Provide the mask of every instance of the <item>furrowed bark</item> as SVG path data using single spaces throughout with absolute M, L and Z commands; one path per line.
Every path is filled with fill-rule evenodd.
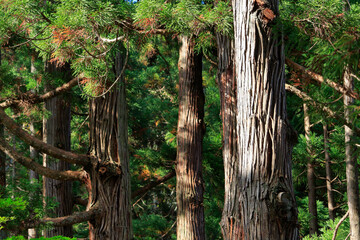
M 353 137 L 352 122 L 350 118 L 351 111 L 348 107 L 354 103 L 354 99 L 348 96 L 344 96 L 344 115 L 346 122 L 351 123 L 350 127 L 345 125 L 345 156 L 346 168 L 347 190 L 348 203 L 349 209 L 350 229 L 351 233 L 350 238 L 352 240 L 356 240 L 360 239 L 360 220 L 359 191 L 358 170 L 357 157 L 354 156 L 354 152 L 352 144 L 350 143 Z M 346 65 L 344 73 L 344 87 L 348 89 L 354 89 L 353 80 L 350 74 L 350 68 Z
M 323 124 L 324 140 L 324 150 L 325 158 L 326 174 L 326 178 L 327 194 L 328 204 L 329 218 L 332 220 L 336 219 L 335 218 L 335 214 L 334 212 L 335 208 L 335 204 L 333 195 L 332 184 L 332 176 L 331 165 L 331 161 L 329 153 L 329 142 L 328 137 L 329 137 L 328 133 L 327 124 L 325 123 Z
M 307 171 L 308 193 L 308 202 L 309 212 L 311 216 L 309 228 L 309 231 L 310 235 L 317 235 L 318 229 L 317 213 L 316 196 L 315 172 L 315 168 L 311 155 L 312 157 L 312 152 L 311 148 L 310 137 L 311 130 L 310 129 L 310 117 L 308 111 L 309 111 L 308 107 L 306 103 L 303 103 L 304 117 L 304 122 L 305 136 L 307 144 L 307 151 L 309 155 L 307 161 Z
M 91 182 L 91 189 L 90 206 L 99 204 L 104 212 L 100 217 L 94 219 L 89 222 L 90 228 L 90 239 L 106 239 L 113 240 L 122 239 L 126 240 L 132 238 L 131 221 L 131 194 L 129 165 L 127 128 L 127 116 L 125 92 L 125 81 L 123 75 L 119 84 L 107 94 L 103 97 L 91 100 L 89 113 L 90 127 L 90 138 L 91 154 L 99 161 L 89 170 Z M 115 75 L 119 76 L 124 64 L 120 53 L 116 56 L 114 69 Z
M 37 95 L 30 92 L 25 94 L 22 96 L 14 99 L 10 99 L 0 103 L 0 107 L 2 108 L 6 108 L 14 106 L 19 105 L 24 102 L 31 104 L 35 104 L 46 101 L 47 100 L 57 96 L 69 90 L 78 84 L 78 78 L 75 78 L 66 83 L 59 87 L 53 90 L 41 95 Z
M 47 100 L 45 103 L 45 108 L 51 115 L 47 118 L 44 117 L 43 122 L 43 141 L 46 143 L 64 150 L 70 151 L 71 147 L 71 129 L 70 125 L 71 121 L 70 104 L 70 96 L 61 95 Z M 48 214 L 54 215 L 56 217 L 71 215 L 73 206 L 72 197 L 72 183 L 68 182 L 45 178 L 44 176 L 43 181 L 43 194 L 46 199 L 53 199 L 60 204 L 53 209 L 48 210 Z M 46 72 L 52 76 L 61 74 L 63 79 L 67 79 L 71 73 L 70 65 L 66 64 L 60 68 L 56 62 L 47 62 L 46 68 Z M 66 162 L 57 160 L 46 154 L 43 154 L 43 165 L 49 168 L 60 171 L 65 171 L 70 169 L 70 164 Z M 67 237 L 72 237 L 73 233 L 72 226 L 62 226 L 48 229 L 44 231 L 44 237 L 52 237 L 60 235 Z M 48 83 L 46 87 L 50 89 L 51 83 Z
M 204 118 L 204 106 L 205 98 L 202 85 L 202 56 L 195 53 L 194 48 L 195 42 L 193 37 L 181 36 L 180 39 L 181 45 L 179 53 L 179 61 L 178 65 L 179 71 L 179 112 L 177 132 L 177 159 L 176 172 L 177 182 L 176 186 L 177 200 L 177 239 L 182 240 L 205 239 L 203 196 L 204 191 L 202 173 L 202 149 L 203 137 L 205 129 Z
M 163 177 L 158 179 L 157 180 L 152 182 L 137 190 L 131 194 L 131 198 L 133 199 L 139 196 L 144 194 L 153 188 L 167 181 L 175 176 L 175 171 L 171 171 L 171 172 L 167 174 Z
M 241 226 L 244 235 L 242 239 L 251 240 L 271 239 L 282 240 L 294 240 L 299 238 L 297 223 L 297 208 L 293 191 L 291 168 L 291 158 L 292 148 L 297 138 L 288 122 L 286 113 L 285 80 L 284 63 L 285 59 L 281 36 L 278 32 L 274 34 L 272 28 L 273 23 L 279 15 L 278 0 L 259 1 L 233 0 L 235 43 L 235 58 L 237 89 L 237 123 L 239 162 L 239 179 L 238 186 L 240 206 Z
M 85 166 L 90 164 L 90 157 L 86 155 L 69 152 L 55 147 L 51 145 L 45 143 L 37 138 L 32 136 L 16 124 L 16 122 L 9 117 L 7 115 L 1 107 L 0 109 L 0 121 L 10 132 L 18 137 L 26 143 L 34 147 L 39 151 L 49 155 L 53 157 L 73 164 L 77 164 Z
M 10 157 L 18 162 L 27 168 L 32 170 L 39 174 L 53 179 L 74 181 L 79 180 L 79 181 L 83 179 L 84 173 L 83 171 L 59 171 L 50 169 L 43 166 L 37 163 L 32 159 L 26 157 L 20 154 L 16 151 L 7 143 L 5 139 L 1 138 L 0 139 L 0 150 L 4 152 Z
M 313 72 L 287 58 L 286 57 L 286 61 L 287 65 L 291 66 L 293 69 L 301 71 L 303 73 L 314 80 L 315 80 L 320 83 L 325 83 L 340 93 L 356 99 L 360 100 L 358 93 L 354 92 L 353 89 L 342 86 L 339 84 L 330 80 L 325 78 L 319 74 Z
M 222 134 L 223 148 L 223 154 L 225 177 L 225 198 L 221 224 L 223 238 L 226 240 L 234 239 L 241 239 L 243 235 L 241 226 L 241 222 L 239 196 L 237 185 L 239 181 L 239 163 L 237 155 L 237 145 L 236 120 L 236 81 L 234 76 L 233 53 L 233 41 L 230 37 L 217 33 L 218 66 L 217 79 L 220 89 L 221 111 L 222 124 L 223 130 Z

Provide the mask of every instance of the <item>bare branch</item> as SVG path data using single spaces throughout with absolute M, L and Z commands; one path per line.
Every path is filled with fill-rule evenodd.
M 74 153 L 57 148 L 51 145 L 47 144 L 33 136 L 32 136 L 16 124 L 16 122 L 9 117 L 7 115 L 1 107 L 0 109 L 0 121 L 11 133 L 15 135 L 28 144 L 35 148 L 39 151 L 49 155 L 53 157 L 73 164 L 77 164 L 85 166 L 90 163 L 90 157 L 86 155 Z
M 293 68 L 302 72 L 308 76 L 309 77 L 315 80 L 320 83 L 325 83 L 333 88 L 340 93 L 347 95 L 358 100 L 360 100 L 359 94 L 350 89 L 346 89 L 341 85 L 337 84 L 337 83 L 332 81 L 328 79 L 324 79 L 324 77 L 319 74 L 313 72 L 298 64 L 294 62 L 288 58 L 286 58 L 286 64 Z
M 106 43 L 110 43 L 122 40 L 126 37 L 125 36 L 121 36 L 113 39 L 109 39 L 101 37 L 100 36 L 101 41 L 105 42 Z
M 145 186 L 139 189 L 132 193 L 131 198 L 133 199 L 140 195 L 144 194 L 150 190 L 151 189 L 165 182 L 175 176 L 175 171 L 173 170 L 167 174 L 163 177 L 158 179 L 155 181 L 151 182 Z
M 27 168 L 30 169 L 39 174 L 53 179 L 60 180 L 64 180 L 62 181 L 69 180 L 73 181 L 78 180 L 82 180 L 84 173 L 83 171 L 60 171 L 51 169 L 43 166 L 32 159 L 26 157 L 19 153 L 15 150 L 7 143 L 5 139 L 1 138 L 0 139 L 0 150 L 7 154 L 7 155 Z
M 69 90 L 73 87 L 77 85 L 77 78 L 75 78 L 59 87 L 42 95 L 37 95 L 30 93 L 25 94 L 25 96 L 15 98 L 15 99 L 6 100 L 5 102 L 0 103 L 0 108 L 5 108 L 13 106 L 18 105 L 25 100 L 30 103 L 33 104 L 39 103 L 51 98 L 52 98 L 65 92 Z
M 336 227 L 333 234 L 332 240 L 335 240 L 336 238 L 337 233 L 339 228 L 343 221 L 347 218 L 349 214 L 349 209 L 346 213 L 340 220 L 336 226 Z

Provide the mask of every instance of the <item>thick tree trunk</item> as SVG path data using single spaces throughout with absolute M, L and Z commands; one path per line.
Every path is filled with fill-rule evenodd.
M 48 118 L 44 118 L 43 127 L 43 141 L 54 146 L 64 150 L 70 151 L 71 146 L 70 135 L 71 131 L 70 124 L 71 119 L 70 104 L 63 96 L 58 96 L 45 101 L 45 109 L 50 112 L 51 116 Z M 72 183 L 69 181 L 61 181 L 43 177 L 43 193 L 46 198 L 52 198 L 60 204 L 51 212 L 57 217 L 71 215 L 73 206 L 72 197 Z M 43 165 L 52 169 L 61 171 L 70 169 L 70 164 L 50 157 L 49 155 L 43 154 Z M 72 237 L 72 226 L 65 226 L 63 227 L 56 227 L 45 231 L 45 237 L 51 237 L 60 235 L 63 236 Z M 68 67 L 60 68 L 55 66 L 56 63 L 48 63 L 47 72 L 54 74 L 64 73 L 67 74 L 71 71 Z
M 358 169 L 357 158 L 353 154 L 353 148 L 350 142 L 352 138 L 353 134 L 352 129 L 345 125 L 345 153 L 346 169 L 347 187 L 347 191 L 349 211 L 350 227 L 351 235 L 350 240 L 356 240 L 360 239 L 360 234 L 359 199 L 359 190 L 358 173 Z M 352 111 L 348 108 L 355 101 L 351 97 L 344 95 L 344 116 L 347 122 L 351 122 L 350 116 Z M 350 69 L 347 65 L 344 72 L 344 88 L 353 90 L 353 80 L 350 74 Z
M 203 137 L 205 129 L 204 118 L 204 103 L 205 99 L 202 84 L 202 56 L 195 53 L 194 50 L 195 41 L 192 37 L 182 36 L 180 38 L 181 45 L 179 53 L 179 110 L 177 134 L 177 162 L 176 169 L 177 183 L 176 187 L 177 199 L 177 240 L 198 240 L 205 239 L 203 195 L 204 190 L 202 174 L 202 149 Z
M 91 190 L 88 208 L 98 203 L 104 214 L 89 222 L 90 228 L 90 239 L 125 240 L 132 238 L 131 223 L 131 194 L 129 165 L 127 129 L 127 116 L 125 92 L 125 82 L 122 76 L 120 84 L 103 97 L 92 99 L 90 105 L 90 137 L 91 155 L 97 158 L 98 162 L 93 167 L 90 171 L 91 186 Z M 123 60 L 118 53 L 115 63 L 115 72 L 118 77 L 123 66 Z
M 220 90 L 221 110 L 221 114 L 223 130 L 222 136 L 223 140 L 223 154 L 225 177 L 225 198 L 222 216 L 221 225 L 223 237 L 225 240 L 236 239 L 241 239 L 243 234 L 241 231 L 241 225 L 239 203 L 239 192 L 237 186 L 239 179 L 239 163 L 237 155 L 237 145 L 236 120 L 236 81 L 234 76 L 233 55 L 233 42 L 231 38 L 218 33 L 217 34 L 218 66 L 217 78 Z
M 308 204 L 309 212 L 311 216 L 309 230 L 310 235 L 316 235 L 318 231 L 317 210 L 316 199 L 316 195 L 315 172 L 315 167 L 313 162 L 311 158 L 312 154 L 310 139 L 310 132 L 311 134 L 310 125 L 310 119 L 308 111 L 308 105 L 305 103 L 303 103 L 304 115 L 304 122 L 305 136 L 307 143 L 307 151 L 309 155 L 307 161 L 307 171 L 308 193 Z
M 291 168 L 291 154 L 293 145 L 297 138 L 287 120 L 286 109 L 284 65 L 284 53 L 280 33 L 274 34 L 271 28 L 275 19 L 279 15 L 278 0 L 264 1 L 233 0 L 235 43 L 235 59 L 237 86 L 237 128 L 239 139 L 238 147 L 239 157 L 239 179 L 238 186 L 240 205 L 241 226 L 243 234 L 243 239 L 256 240 L 260 239 L 283 240 L 299 239 L 297 224 L 297 210 L 293 190 Z
M 335 208 L 335 204 L 333 195 L 332 184 L 332 179 L 331 162 L 329 152 L 329 143 L 328 136 L 329 138 L 327 124 L 325 123 L 323 124 L 324 142 L 324 153 L 325 157 L 326 175 L 326 180 L 327 194 L 328 204 L 329 218 L 332 220 L 336 219 L 335 218 L 335 214 L 334 212 Z

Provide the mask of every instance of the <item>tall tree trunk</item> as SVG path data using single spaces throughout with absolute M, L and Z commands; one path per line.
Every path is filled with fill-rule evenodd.
M 193 37 L 181 36 L 180 39 L 181 45 L 179 53 L 179 61 L 178 65 L 179 71 L 179 111 L 177 133 L 177 162 L 176 169 L 177 183 L 176 187 L 177 199 L 177 240 L 205 239 L 203 195 L 204 190 L 202 174 L 202 151 L 203 137 L 205 129 L 204 118 L 204 104 L 205 98 L 202 85 L 202 55 L 194 53 L 195 42 Z
M 327 192 L 328 204 L 329 218 L 332 220 L 336 219 L 335 218 L 334 210 L 335 205 L 332 188 L 332 179 L 331 162 L 329 152 L 329 143 L 328 136 L 329 138 L 327 124 L 325 123 L 323 124 L 324 144 L 325 166 L 326 168 L 326 182 Z
M 125 82 L 123 77 L 121 76 L 120 84 L 103 97 L 93 99 L 90 103 L 90 137 L 91 155 L 98 159 L 98 163 L 90 170 L 91 188 L 89 207 L 98 203 L 102 208 L 104 213 L 99 217 L 90 222 L 90 239 L 101 239 L 115 240 L 119 239 L 126 240 L 132 238 L 131 223 L 131 195 L 129 166 L 127 126 L 127 114 L 125 92 Z M 124 63 L 120 54 L 118 54 L 115 60 L 115 70 L 116 76 L 119 76 Z
M 278 0 L 262 1 L 233 0 L 235 43 L 235 59 L 237 86 L 237 128 L 239 139 L 238 147 L 239 157 L 239 179 L 238 186 L 240 205 L 241 226 L 244 239 L 254 240 L 263 239 L 290 240 L 299 238 L 297 226 L 297 212 L 293 189 L 291 169 L 291 158 L 292 148 L 297 138 L 287 120 L 286 109 L 284 63 L 284 52 L 280 33 L 273 34 L 272 30 L 273 22 L 279 15 Z
M 71 146 L 70 135 L 71 131 L 70 124 L 71 118 L 70 107 L 70 103 L 66 100 L 64 96 L 57 96 L 45 102 L 45 109 L 50 112 L 51 116 L 48 118 L 44 118 L 43 127 L 43 140 L 47 143 L 59 148 L 70 151 Z M 72 183 L 69 181 L 61 181 L 43 177 L 43 193 L 46 198 L 53 198 L 60 204 L 54 209 L 53 214 L 57 217 L 69 215 L 72 213 L 73 204 L 72 199 Z M 44 153 L 43 158 L 44 167 L 45 166 L 55 170 L 69 170 L 71 164 L 52 158 Z M 45 231 L 45 237 L 51 237 L 60 235 L 70 237 L 72 236 L 72 226 L 65 226 L 63 227 L 56 227 Z M 56 63 L 47 63 L 47 67 L 46 71 L 52 74 L 56 74 L 63 73 L 65 76 L 71 72 L 67 64 L 61 68 L 56 66 Z
M 307 144 L 308 159 L 307 160 L 307 171 L 308 193 L 308 204 L 309 212 L 311 216 L 309 229 L 310 235 L 316 235 L 318 231 L 317 211 L 316 198 L 316 194 L 315 173 L 315 169 L 314 164 L 311 158 L 312 158 L 312 152 L 310 140 L 310 136 L 311 132 L 310 127 L 310 119 L 308 111 L 309 111 L 308 107 L 306 103 L 303 103 L 304 117 L 304 122 L 305 136 Z
M 223 130 L 222 136 L 223 140 L 223 154 L 225 177 L 225 198 L 222 216 L 221 225 L 223 237 L 225 240 L 236 239 L 241 239 L 243 235 L 241 231 L 241 225 L 239 203 L 239 192 L 236 184 L 239 182 L 239 163 L 237 155 L 237 145 L 236 120 L 236 81 L 234 76 L 233 55 L 233 42 L 231 38 L 217 32 L 218 68 L 217 78 L 220 90 L 221 110 L 221 114 Z
M 360 234 L 359 199 L 359 190 L 358 173 L 358 169 L 357 158 L 353 154 L 353 148 L 350 142 L 353 135 L 353 131 L 348 126 L 344 126 L 345 128 L 345 153 L 346 169 L 347 187 L 347 191 L 349 211 L 350 227 L 351 235 L 350 240 L 356 240 L 360 239 Z M 352 122 L 350 117 L 351 113 L 349 106 L 355 101 L 350 97 L 344 94 L 344 115 L 347 122 Z M 353 89 L 353 80 L 350 74 L 350 67 L 346 65 L 344 73 L 344 89 Z
M 36 53 L 32 52 L 31 61 L 31 66 L 30 71 L 31 73 L 35 73 L 36 72 L 35 63 L 35 54 Z M 30 146 L 29 152 L 30 150 L 30 157 L 31 159 L 35 159 L 38 157 L 38 153 L 36 149 L 31 146 Z M 30 183 L 34 183 L 37 178 L 37 175 L 34 171 L 30 170 L 29 171 L 29 177 Z M 28 229 L 28 239 L 31 239 L 36 238 L 36 229 L 34 228 L 30 228 L 32 229 Z M 35 135 L 34 121 L 30 120 L 30 131 L 32 135 Z M 32 194 L 36 194 L 38 193 L 34 193 Z

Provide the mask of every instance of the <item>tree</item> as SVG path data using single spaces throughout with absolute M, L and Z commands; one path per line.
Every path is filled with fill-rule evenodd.
M 43 141 L 64 150 L 69 151 L 71 150 L 70 136 L 71 132 L 70 124 L 71 118 L 69 96 L 58 96 L 45 101 L 45 110 L 49 112 L 50 116 L 48 118 L 44 117 L 43 124 Z M 71 215 L 73 207 L 72 194 L 72 183 L 68 181 L 61 181 L 43 177 L 43 193 L 45 200 L 54 200 L 60 204 L 51 212 L 57 217 Z M 46 72 L 55 78 L 56 75 L 60 76 L 64 79 L 70 80 L 71 78 L 70 64 L 67 64 L 61 67 L 55 62 L 51 63 L 47 61 Z M 56 159 L 50 158 L 52 157 L 44 153 L 43 158 L 43 165 L 49 168 L 60 171 L 66 171 L 70 169 L 70 164 Z M 63 226 L 50 229 L 44 232 L 46 237 L 60 236 L 72 237 L 72 226 Z M 51 89 L 49 82 L 46 89 Z
M 239 163 L 237 153 L 237 142 L 238 140 L 236 130 L 236 81 L 234 75 L 233 52 L 233 40 L 224 34 L 216 32 L 218 57 L 218 67 L 217 80 L 220 88 L 221 110 L 222 125 L 223 129 L 222 135 L 223 141 L 223 154 L 225 177 L 225 197 L 221 223 L 222 232 L 224 239 L 238 239 L 242 237 L 241 224 L 241 218 L 239 208 L 239 192 L 237 188 L 237 184 L 239 180 Z
M 181 240 L 194 239 L 205 239 L 203 195 L 204 190 L 202 174 L 202 150 L 203 136 L 205 132 L 204 113 L 204 105 L 205 99 L 202 84 L 202 54 L 196 54 L 194 49 L 195 45 L 194 36 L 180 36 L 181 46 L 179 52 L 179 113 L 177 133 L 177 160 L 176 171 L 177 183 L 176 187 L 177 199 L 177 239 Z
M 297 213 L 292 184 L 291 163 L 291 156 L 292 146 L 296 139 L 287 120 L 285 99 L 284 52 L 281 40 L 281 34 L 275 33 L 273 25 L 279 15 L 278 1 L 238 1 L 233 1 L 235 41 L 235 59 L 237 86 L 237 125 L 239 140 L 238 146 L 239 158 L 239 180 L 237 188 L 240 193 L 240 200 L 241 230 L 244 235 L 243 239 L 298 239 L 297 218 Z
M 305 102 L 303 105 L 304 113 L 304 124 L 305 136 L 307 143 L 307 151 L 308 155 L 307 160 L 307 172 L 308 194 L 308 198 L 309 202 L 308 203 L 309 211 L 311 216 L 310 223 L 310 235 L 316 235 L 318 231 L 317 209 L 316 200 L 316 194 L 315 171 L 315 165 L 312 158 L 313 158 L 313 154 L 312 153 L 310 136 L 311 132 L 311 128 L 309 112 L 308 106 Z

